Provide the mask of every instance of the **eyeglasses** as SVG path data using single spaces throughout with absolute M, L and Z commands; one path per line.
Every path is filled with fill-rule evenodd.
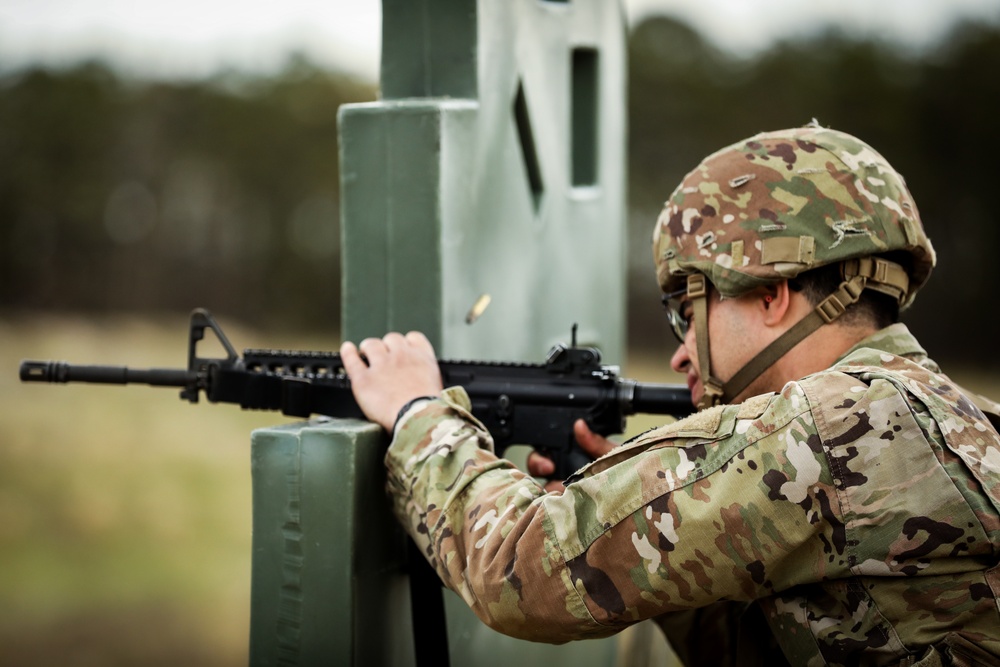
M 681 289 L 662 295 L 661 300 L 666 313 L 668 322 L 674 335 L 680 343 L 684 344 L 690 325 L 690 315 L 686 317 L 684 313 L 687 291 L 686 287 Z

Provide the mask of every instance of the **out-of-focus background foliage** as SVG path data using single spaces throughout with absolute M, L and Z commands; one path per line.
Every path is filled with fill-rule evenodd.
M 333 330 L 338 322 L 339 266 L 337 109 L 341 104 L 374 99 L 376 85 L 318 69 L 297 56 L 276 76 L 225 75 L 186 83 L 125 80 L 104 64 L 90 61 L 61 71 L 33 69 L 6 76 L 0 83 L 0 170 L 0 307 L 11 310 L 66 309 L 91 312 L 189 310 L 199 303 L 227 316 L 245 318 L 264 326 Z
M 187 314 L 195 305 L 212 308 L 238 347 L 336 348 L 339 306 L 339 249 L 336 111 L 340 104 L 375 99 L 376 85 L 294 56 L 278 74 L 225 73 L 194 80 L 143 80 L 95 60 L 59 68 L 27 67 L 0 75 L 0 561 L 0 641 L 5 665 L 246 664 L 250 550 L 249 431 L 281 420 L 277 415 L 243 414 L 231 406 L 189 406 L 164 389 L 21 386 L 14 373 L 20 358 L 67 358 L 77 362 L 180 366 L 185 360 Z M 939 253 L 940 267 L 907 319 L 931 353 L 974 389 L 999 395 L 996 317 L 991 311 L 1000 282 L 1000 213 L 991 198 L 998 180 L 1000 80 L 1000 27 L 962 23 L 929 49 L 903 49 L 837 32 L 782 42 L 746 58 L 719 49 L 683 22 L 654 17 L 635 26 L 630 36 L 629 123 L 630 354 L 625 372 L 643 379 L 660 379 L 670 351 L 651 269 L 648 236 L 662 202 L 682 176 L 710 151 L 758 131 L 802 124 L 813 119 L 869 140 L 906 176 Z

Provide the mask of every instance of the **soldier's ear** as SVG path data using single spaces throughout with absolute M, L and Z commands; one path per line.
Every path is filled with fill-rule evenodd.
M 787 318 L 791 316 L 792 304 L 792 292 L 787 281 L 781 281 L 775 284 L 764 287 L 759 295 L 758 308 L 766 326 L 778 326 Z

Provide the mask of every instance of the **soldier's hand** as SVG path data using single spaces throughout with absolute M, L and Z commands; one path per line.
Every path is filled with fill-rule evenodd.
M 596 459 L 611 451 L 616 445 L 608 439 L 593 432 L 583 419 L 579 419 L 573 424 L 574 435 L 578 444 L 591 458 Z M 555 472 L 555 466 L 552 460 L 536 452 L 532 452 L 528 457 L 526 464 L 529 474 L 538 477 L 548 478 Z M 547 492 L 560 492 L 565 489 L 561 481 L 551 480 L 544 485 Z
M 357 346 L 350 342 L 344 342 L 340 349 L 343 365 L 351 381 L 352 391 L 359 406 L 370 421 L 377 423 L 391 433 L 399 410 L 414 398 L 439 395 L 443 388 L 440 371 L 432 345 L 422 333 L 410 332 L 404 336 L 399 333 L 390 333 L 381 339 L 367 338 Z

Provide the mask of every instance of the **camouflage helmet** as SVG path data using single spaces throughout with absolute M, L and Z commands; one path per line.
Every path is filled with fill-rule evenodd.
M 714 153 L 688 174 L 666 203 L 654 230 L 653 246 L 658 280 L 665 294 L 683 288 L 688 274 L 703 273 L 723 296 L 736 296 L 814 268 L 851 259 L 902 253 L 911 258 L 891 287 L 871 279 L 867 287 L 897 295 L 903 307 L 910 305 L 917 290 L 925 283 L 935 263 L 935 253 L 924 231 L 916 207 L 901 175 L 872 147 L 848 134 L 820 127 L 815 122 L 806 127 L 759 134 Z

